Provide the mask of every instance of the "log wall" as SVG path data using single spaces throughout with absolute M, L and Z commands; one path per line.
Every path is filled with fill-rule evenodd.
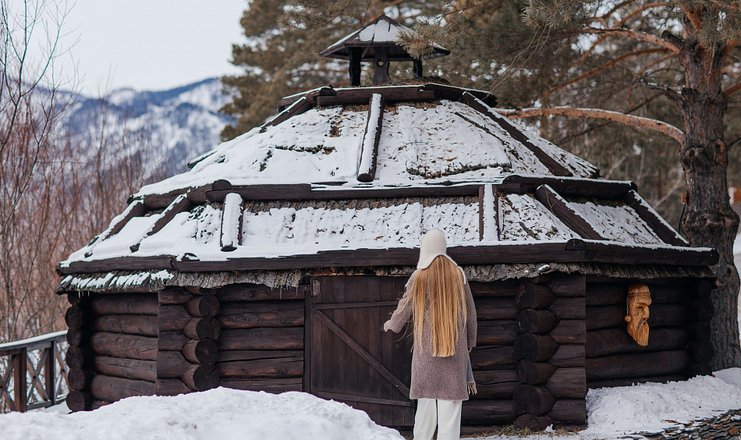
M 470 355 L 478 393 L 463 403 L 462 418 L 463 432 L 487 431 L 487 425 L 512 423 L 516 416 L 514 393 L 518 383 L 518 376 L 514 345 L 517 334 L 517 325 L 518 309 L 515 302 L 515 296 L 523 287 L 520 281 L 507 281 L 487 283 L 471 282 L 470 285 L 476 306 L 478 322 L 478 334 L 477 347 L 473 349 Z
M 216 319 L 222 330 L 218 343 L 218 352 L 215 363 L 219 384 L 230 388 L 270 392 L 303 391 L 304 355 L 305 286 L 287 289 L 275 289 L 252 284 L 236 284 L 208 291 L 217 298 L 221 307 Z
M 612 280 L 590 281 L 587 285 L 586 318 L 587 335 L 586 352 L 587 383 L 590 388 L 609 386 L 621 386 L 644 382 L 664 382 L 672 380 L 683 380 L 693 375 L 710 373 L 709 362 L 712 356 L 709 340 L 708 322 L 712 314 L 712 306 L 709 301 L 710 282 L 706 280 L 647 280 L 652 298 L 649 321 L 649 346 L 641 347 L 628 335 L 625 322 L 627 290 L 633 280 Z
M 67 399 L 68 407 L 74 411 L 91 410 L 120 399 L 136 395 L 151 395 L 155 393 L 158 326 L 157 316 L 159 307 L 156 293 L 110 293 L 90 295 L 71 293 L 68 298 L 71 305 L 66 314 L 66 321 L 69 328 L 67 336 L 70 346 L 67 357 L 70 392 Z
M 586 424 L 586 399 L 587 387 L 584 357 L 586 337 L 586 317 L 585 304 L 586 280 L 582 275 L 553 275 L 524 281 L 524 288 L 516 295 L 516 303 L 519 309 L 517 318 L 518 332 L 515 344 L 515 353 L 518 363 L 518 384 L 514 394 L 517 413 L 515 425 L 536 430 L 541 430 L 552 424 L 567 426 L 581 426 Z

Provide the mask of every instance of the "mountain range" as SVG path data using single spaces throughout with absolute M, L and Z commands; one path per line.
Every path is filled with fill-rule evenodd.
M 138 91 L 131 88 L 117 89 L 101 97 L 92 97 L 76 93 L 67 93 L 69 106 L 63 114 L 61 128 L 81 145 L 90 146 L 80 153 L 82 161 L 90 161 L 103 156 L 107 166 L 115 166 L 120 159 L 134 155 L 141 161 L 145 180 L 165 177 L 185 171 L 187 161 L 215 147 L 220 141 L 220 132 L 231 120 L 229 116 L 219 113 L 219 109 L 228 102 L 229 97 L 222 92 L 222 86 L 219 78 L 210 78 L 168 90 L 154 91 Z

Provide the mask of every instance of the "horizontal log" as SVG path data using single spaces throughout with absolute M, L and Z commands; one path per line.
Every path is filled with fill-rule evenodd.
M 709 296 L 696 296 L 689 302 L 689 306 L 692 313 L 692 320 L 705 321 L 712 319 L 714 315 L 714 310 L 713 305 Z
M 688 286 L 687 280 L 682 280 L 676 284 L 670 285 L 660 285 L 650 284 L 649 288 L 652 300 L 652 304 L 685 304 L 690 297 L 691 289 L 693 287 L 691 281 Z
M 558 344 L 584 344 L 586 341 L 587 332 L 585 322 L 584 320 L 561 320 L 558 324 L 550 333 L 550 335 Z
M 518 280 L 506 280 L 508 281 L 482 282 L 469 281 L 469 286 L 472 292 L 473 298 L 486 297 L 510 297 L 514 298 L 517 292 L 524 289 L 524 285 Z
M 634 354 L 623 354 L 586 359 L 586 376 L 588 381 L 637 377 L 645 377 L 678 374 L 684 373 L 689 364 L 689 355 L 684 351 L 675 350 L 671 351 L 663 351 Z
M 93 363 L 94 370 L 98 373 L 110 376 L 132 379 L 138 379 L 153 382 L 156 380 L 156 362 L 149 360 L 128 359 L 105 356 L 94 356 Z
M 90 391 L 94 399 L 114 402 L 127 397 L 147 395 L 153 395 L 155 390 L 155 383 L 148 381 L 127 379 L 98 374 L 91 381 Z
M 161 305 L 159 308 L 158 322 L 159 330 L 163 332 L 168 331 L 181 331 L 192 318 L 185 305 L 181 304 L 175 305 Z
M 303 327 L 288 327 L 284 328 L 266 328 L 244 329 L 225 329 L 218 340 L 218 345 L 220 350 L 286 350 L 303 349 L 304 341 L 304 331 Z
M 223 328 L 245 328 L 268 327 L 284 327 L 303 326 L 305 312 L 303 302 L 293 301 L 271 302 L 231 302 L 223 303 L 221 312 L 218 317 L 219 322 Z
M 551 305 L 549 309 L 560 319 L 564 320 L 569 319 L 585 319 L 587 315 L 586 310 L 586 297 L 572 297 L 564 298 L 558 297 Z
M 69 328 L 65 336 L 67 341 L 70 346 L 81 346 L 88 332 L 84 331 L 80 328 Z
M 477 384 L 488 385 L 493 385 L 509 383 L 516 383 L 518 380 L 518 372 L 515 370 L 485 370 L 481 371 L 472 371 Z
M 586 293 L 586 278 L 582 275 L 551 275 L 551 277 L 545 282 L 551 290 L 558 298 L 569 297 L 584 297 Z
M 586 382 L 589 389 L 606 387 L 629 386 L 636 384 L 653 382 L 656 383 L 664 383 L 672 381 L 683 381 L 687 379 L 689 375 L 680 374 L 666 375 L 649 377 L 618 379 L 611 379 L 590 381 Z
M 518 359 L 528 359 L 539 362 L 548 360 L 556 352 L 558 345 L 552 337 L 545 335 L 523 334 L 518 336 L 514 346 L 515 350 L 515 354 Z
M 711 332 L 710 323 L 707 321 L 693 321 L 687 326 L 688 332 L 688 336 L 689 340 L 694 341 L 705 342 L 710 340 L 711 336 Z
M 173 396 L 182 394 L 186 394 L 192 391 L 181 379 L 163 379 L 161 378 L 156 380 L 155 386 L 156 394 L 166 396 Z
M 513 298 L 485 297 L 487 298 L 475 298 L 475 304 L 478 320 L 512 320 L 517 319 L 517 315 L 518 309 L 514 302 Z
M 584 367 L 585 363 L 585 346 L 581 344 L 563 344 L 565 345 L 560 345 L 548 362 L 555 367 Z
M 554 313 L 548 310 L 525 309 L 521 309 L 517 316 L 518 327 L 520 332 L 539 333 L 547 333 L 555 327 L 558 321 Z
M 505 368 L 514 369 L 515 360 L 514 347 L 511 345 L 506 345 L 504 346 L 477 346 L 471 351 L 470 356 L 472 368 L 476 370 L 499 369 Z
M 256 360 L 273 359 L 291 357 L 304 357 L 304 350 L 220 350 L 218 354 L 217 362 L 247 361 L 252 360 Z
M 194 295 L 186 289 L 179 287 L 169 287 L 157 292 L 158 296 L 158 302 L 162 305 L 170 305 L 185 304 L 189 299 L 193 298 Z
M 461 419 L 463 424 L 469 425 L 473 424 L 490 425 L 496 424 L 511 423 L 516 417 L 515 403 L 511 400 L 471 400 L 463 402 L 462 415 Z
M 203 293 L 212 293 L 216 294 L 217 299 L 222 303 L 230 301 L 254 301 L 277 300 L 302 300 L 305 298 L 306 286 L 300 286 L 293 288 L 279 288 L 273 289 L 266 286 L 251 284 L 233 284 L 216 289 L 205 289 Z
M 544 387 L 557 399 L 582 399 L 586 397 L 587 389 L 585 367 L 578 368 L 560 368 L 554 371 L 552 375 Z
M 202 365 L 191 365 L 184 373 L 181 380 L 190 388 L 197 391 L 203 391 L 217 387 L 219 382 L 219 375 L 216 367 L 212 365 L 208 366 Z
M 93 323 L 93 327 L 96 331 L 101 332 L 122 333 L 127 334 L 149 336 L 158 336 L 158 326 L 157 317 L 149 315 L 105 315 L 95 317 Z
M 478 321 L 477 340 L 477 345 L 508 345 L 513 343 L 517 335 L 517 324 L 513 321 Z
M 99 400 L 95 399 L 97 400 L 93 400 L 90 406 L 90 410 L 95 410 L 111 404 L 112 402 L 107 401 L 103 400 Z
M 279 393 L 291 391 L 303 391 L 303 378 L 271 378 L 269 379 L 221 379 L 219 385 L 229 388 L 254 391 L 264 391 L 274 393 Z
M 527 359 L 522 359 L 518 365 L 519 377 L 520 381 L 533 385 L 540 385 L 546 383 L 556 369 L 556 367 L 549 363 L 545 362 L 534 362 Z
M 536 415 L 543 415 L 548 413 L 553 406 L 555 400 L 548 390 L 539 386 L 524 384 L 517 387 L 514 394 L 514 399 L 518 412 Z
M 649 309 L 650 315 L 648 322 L 650 328 L 663 327 L 676 327 L 685 326 L 688 322 L 689 311 L 684 305 L 668 304 L 652 304 Z M 611 306 L 605 306 L 587 307 L 587 313 L 586 324 L 588 330 L 618 327 L 623 327 L 626 325 L 624 319 L 626 312 L 625 307 L 620 305 L 613 305 Z
M 278 378 L 299 377 L 303 375 L 304 362 L 303 357 L 288 357 L 286 358 L 281 358 L 258 360 L 223 362 L 216 364 L 220 377 L 225 378 L 232 378 L 236 377 L 247 378 Z
M 217 361 L 218 353 L 218 348 L 215 341 L 206 339 L 204 340 L 190 340 L 183 346 L 182 351 L 183 356 L 190 362 L 205 365 L 212 365 Z
M 92 311 L 97 315 L 127 314 L 150 315 L 158 315 L 158 306 L 157 295 L 150 293 L 123 293 L 111 294 L 105 293 L 91 296 L 90 301 Z
M 587 287 L 586 304 L 588 306 L 611 305 L 625 305 L 627 296 L 628 282 L 624 283 L 588 283 Z
M 477 389 L 477 393 L 471 397 L 471 399 L 480 400 L 512 400 L 514 392 L 518 385 L 518 382 L 515 381 L 511 382 L 505 382 L 493 384 L 486 384 L 476 383 Z
M 171 331 L 167 332 L 160 332 L 158 339 L 158 349 L 168 351 L 178 351 L 182 350 L 185 345 L 189 340 L 181 331 Z
M 547 416 L 536 416 L 532 414 L 522 414 L 515 420 L 514 424 L 516 427 L 528 429 L 534 431 L 541 431 L 552 425 L 553 421 Z
M 93 376 L 93 374 L 90 370 L 86 370 L 78 368 L 70 368 L 67 374 L 67 381 L 68 385 L 71 390 L 76 390 L 80 391 L 85 390 L 86 387 L 90 382 Z
M 686 330 L 681 328 L 658 328 L 649 330 L 649 342 L 647 346 L 639 346 L 630 336 L 625 329 L 615 329 L 593 330 L 587 332 L 586 353 L 586 358 L 591 358 L 615 354 L 628 353 L 639 353 L 666 350 L 684 349 L 687 344 L 688 338 Z
M 76 390 L 71 390 L 67 395 L 65 401 L 69 409 L 74 412 L 83 411 L 89 410 L 93 399 L 89 392 L 78 391 Z
M 560 399 L 554 404 L 549 416 L 553 421 L 560 424 L 577 425 L 585 425 L 587 418 L 586 402 L 585 399 Z
M 183 330 L 184 335 L 193 340 L 202 340 L 206 339 L 215 340 L 219 338 L 221 331 L 221 327 L 217 319 L 213 318 L 193 318 L 188 321 Z
M 123 358 L 145 360 L 156 360 L 158 351 L 157 346 L 157 338 L 101 332 L 93 334 L 91 338 L 91 348 L 96 354 L 101 355 Z
M 709 360 L 713 358 L 714 352 L 713 348 L 709 341 L 703 341 L 699 342 L 690 342 L 687 347 L 687 352 L 692 360 L 695 362 L 703 362 Z
M 181 352 L 175 351 L 159 351 L 157 357 L 156 368 L 157 378 L 179 378 L 184 374 L 187 369 L 193 365 L 192 363 L 185 359 Z
M 66 352 L 65 361 L 69 368 L 83 368 L 86 362 L 91 357 L 88 350 L 77 346 L 70 345 Z
M 82 327 L 84 319 L 82 309 L 78 306 L 73 305 L 68 308 L 65 313 L 65 322 L 70 329 L 78 329 Z
M 555 295 L 548 286 L 536 284 L 529 282 L 524 282 L 525 289 L 517 293 L 515 300 L 518 307 L 521 308 L 544 309 L 551 305 L 555 300 Z
M 215 295 L 203 295 L 201 296 L 196 296 L 187 301 L 186 306 L 190 314 L 195 317 L 212 317 L 217 315 L 221 306 Z

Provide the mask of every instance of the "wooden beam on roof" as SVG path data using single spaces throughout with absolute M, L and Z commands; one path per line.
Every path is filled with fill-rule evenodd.
M 460 101 L 464 93 L 469 93 L 489 106 L 495 106 L 497 102 L 496 96 L 484 91 L 471 89 L 467 89 L 449 85 L 434 83 L 428 83 L 421 86 L 421 90 L 429 90 L 435 92 L 437 99 L 442 99 L 454 101 Z
M 662 246 L 641 246 L 603 241 L 599 242 L 579 239 L 572 239 L 566 242 L 540 243 L 505 243 L 482 246 L 455 246 L 448 249 L 449 255 L 461 265 L 562 263 L 602 263 L 631 265 L 710 266 L 717 262 L 718 254 L 714 249 Z M 397 266 L 413 266 L 417 262 L 419 250 L 414 248 L 388 248 L 384 249 L 346 249 L 277 257 L 256 257 L 234 258 L 218 261 L 176 260 L 174 256 L 122 257 L 100 260 L 72 262 L 69 266 L 58 267 L 58 272 L 63 275 L 106 272 L 124 270 L 174 269 L 183 272 L 201 272 L 303 269 L 340 267 Z
M 279 113 L 276 117 L 262 125 L 259 132 L 265 132 L 269 126 L 275 126 L 294 116 L 298 115 L 310 109 L 313 105 L 313 101 L 304 96 L 298 99 L 285 109 Z
M 592 197 L 604 199 L 618 199 L 622 200 L 629 191 L 637 189 L 633 182 L 621 181 L 614 181 L 602 179 L 591 179 L 568 177 L 542 176 L 531 176 L 509 175 L 504 178 L 497 186 L 501 191 L 521 194 L 535 191 L 540 185 L 544 184 L 548 185 L 560 194 L 567 196 L 577 196 Z
M 368 111 L 364 133 L 360 147 L 360 160 L 357 173 L 357 180 L 361 182 L 372 182 L 375 178 L 379 143 L 382 129 L 384 106 L 384 100 L 381 94 L 376 93 L 372 94 L 369 102 Z
M 241 244 L 242 238 L 242 224 L 243 214 L 242 197 L 236 193 L 229 193 L 225 198 L 223 206 L 220 236 L 220 242 L 221 250 L 225 252 L 233 251 Z
M 335 90 L 336 94 L 333 96 L 326 96 L 318 95 L 315 97 L 316 105 L 321 107 L 325 106 L 342 105 L 358 105 L 367 104 L 373 93 L 381 94 L 387 103 L 406 102 L 415 102 L 434 101 L 437 99 L 434 91 L 428 90 L 422 90 L 421 86 L 386 86 L 384 87 L 371 87 L 340 89 Z
M 109 228 L 94 238 L 88 245 L 89 247 L 114 235 L 121 231 L 132 218 L 143 216 L 147 211 L 147 207 L 142 199 L 136 199 L 128 204 L 126 209 L 116 221 L 112 222 Z M 85 253 L 86 258 L 92 255 L 92 248 Z
M 635 210 L 639 216 L 656 234 L 660 239 L 666 243 L 677 246 L 685 246 L 690 244 L 676 232 L 645 200 L 641 198 L 636 191 L 631 190 L 626 194 L 624 199 L 626 204 Z
M 170 204 L 161 214 L 160 218 L 154 222 L 152 226 L 142 237 L 138 242 L 130 246 L 131 252 L 136 252 L 139 248 L 143 240 L 152 235 L 158 232 L 179 213 L 187 209 L 192 205 L 186 194 L 181 194 L 173 200 Z
M 532 143 L 526 134 L 525 134 L 504 117 L 498 115 L 488 106 L 478 98 L 469 92 L 464 92 L 460 100 L 493 121 L 506 131 L 513 138 L 519 142 L 534 154 L 549 170 L 553 174 L 559 176 L 572 176 L 572 173 L 554 158 L 549 155 L 536 145 Z
M 443 186 L 415 186 L 383 187 L 335 189 L 327 187 L 314 187 L 310 184 L 287 184 L 285 185 L 256 185 L 234 186 L 227 190 L 213 190 L 206 193 L 207 199 L 212 202 L 222 202 L 228 193 L 235 192 L 241 195 L 244 200 L 284 200 L 288 201 L 303 200 L 332 200 L 382 198 L 431 197 L 445 197 L 468 196 L 477 197 L 481 184 L 467 184 Z
M 604 240 L 592 227 L 587 221 L 576 213 L 561 196 L 548 185 L 541 185 L 535 192 L 535 198 L 568 227 L 584 238 L 598 240 Z

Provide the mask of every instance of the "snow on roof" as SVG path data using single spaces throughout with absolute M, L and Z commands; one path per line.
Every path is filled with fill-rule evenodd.
M 463 103 L 444 100 L 438 103 L 387 105 L 384 111 L 381 136 L 378 148 L 378 170 L 374 185 L 425 183 L 429 182 L 495 180 L 511 174 L 528 175 L 550 175 L 549 169 L 526 147 L 495 122 Z M 213 153 L 184 173 L 142 188 L 138 194 L 166 193 L 177 189 L 202 186 L 223 178 L 235 185 L 328 182 L 356 182 L 362 142 L 368 111 L 362 107 L 313 108 L 278 125 L 254 129 L 217 147 Z M 549 153 L 577 177 L 593 177 L 597 171 L 593 165 L 532 134 L 527 134 L 532 143 Z

